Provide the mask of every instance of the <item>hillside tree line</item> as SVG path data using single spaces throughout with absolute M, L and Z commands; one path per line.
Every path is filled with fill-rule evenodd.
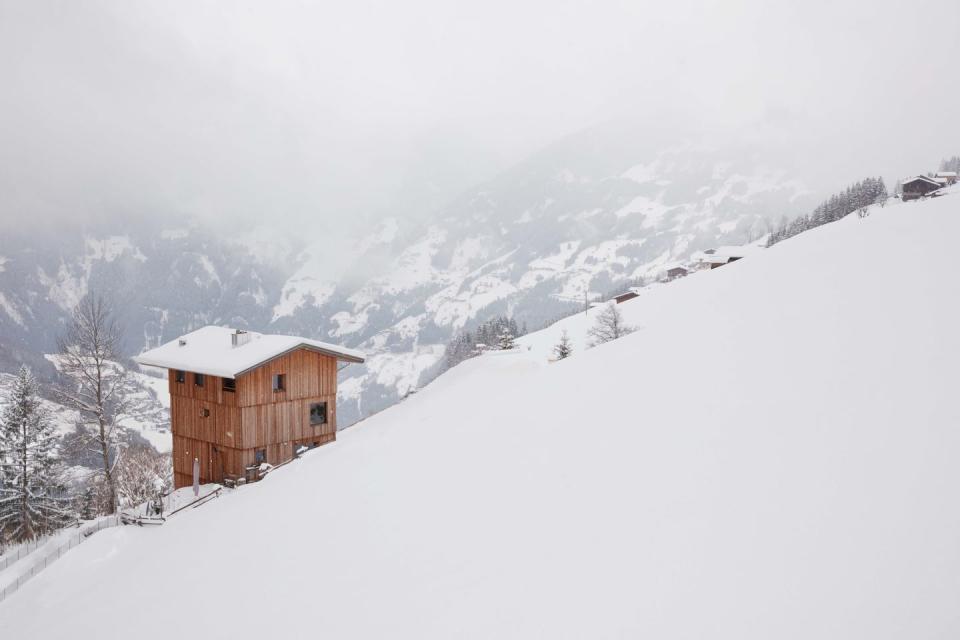
M 812 213 L 798 217 L 782 224 L 771 233 L 767 243 L 768 247 L 813 228 L 839 220 L 854 212 L 862 210 L 873 204 L 883 204 L 889 196 L 883 178 L 867 178 L 828 198 L 816 207 Z
M 940 164 L 939 171 L 951 171 L 956 172 L 960 175 L 960 156 L 954 156 L 942 160 Z
M 28 367 L 21 366 L 0 412 L 0 553 L 5 545 L 36 539 L 77 521 L 117 512 L 118 508 L 137 505 L 172 489 L 172 466 L 170 456 L 146 447 L 129 447 L 120 440 L 118 426 L 129 407 L 135 404 L 132 382 L 121 363 L 118 347 L 122 339 L 111 304 L 91 293 L 79 303 L 61 339 L 58 366 L 63 378 L 54 393 L 61 403 L 76 412 L 79 437 L 72 440 L 61 438 L 41 397 L 41 386 Z M 86 478 L 69 480 L 63 460 L 64 447 L 72 447 L 94 454 L 99 460 L 99 468 L 86 474 Z

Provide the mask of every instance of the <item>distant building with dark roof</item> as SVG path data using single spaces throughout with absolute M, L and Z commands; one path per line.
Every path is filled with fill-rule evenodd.
M 926 176 L 918 175 L 902 183 L 902 201 L 908 201 L 915 200 L 926 196 L 939 189 L 947 184 Z

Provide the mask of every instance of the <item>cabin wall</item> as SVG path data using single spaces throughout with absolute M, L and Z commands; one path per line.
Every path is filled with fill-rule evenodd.
M 337 362 L 335 358 L 305 349 L 301 349 L 275 359 L 237 378 L 237 394 L 238 406 L 244 407 L 324 396 L 336 396 Z M 286 378 L 286 389 L 277 393 L 272 390 L 273 374 L 284 374 Z
M 170 414 L 171 418 L 171 430 L 174 436 L 180 436 L 193 439 L 204 440 L 222 446 L 242 448 L 240 424 L 240 409 L 232 406 L 178 396 L 171 396 Z M 204 411 L 210 414 L 205 416 Z
M 185 372 L 185 381 L 181 383 L 176 382 L 176 370 L 170 369 L 168 373 L 168 380 L 171 398 L 177 397 L 201 400 L 205 402 L 237 407 L 237 393 L 223 390 L 223 378 L 209 375 L 205 376 L 204 387 L 196 386 L 193 372 Z
M 193 462 L 195 458 L 200 461 L 200 484 L 212 482 L 222 482 L 225 474 L 243 475 L 245 465 L 243 464 L 244 452 L 238 449 L 219 446 L 206 441 L 173 435 L 173 463 L 175 488 L 192 485 L 193 479 Z
M 336 435 L 335 396 L 329 395 L 277 403 L 239 408 L 243 448 L 248 448 L 309 439 L 321 436 Z M 309 417 L 310 405 L 316 402 L 327 402 L 327 424 L 311 425 Z

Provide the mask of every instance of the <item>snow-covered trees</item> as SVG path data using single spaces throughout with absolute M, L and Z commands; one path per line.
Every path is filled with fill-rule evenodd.
M 952 157 L 942 160 L 940 164 L 939 171 L 951 171 L 955 172 L 960 173 L 960 156 L 952 156 Z
M 161 454 L 148 447 L 139 446 L 126 451 L 118 467 L 117 478 L 117 489 L 121 506 L 132 506 L 140 504 L 158 495 L 165 494 L 172 490 L 172 466 L 169 454 Z
M 102 465 L 101 473 L 106 484 L 109 505 L 105 509 L 107 513 L 114 513 L 118 502 L 115 473 L 115 466 L 119 455 L 117 424 L 125 413 L 132 387 L 124 368 L 118 364 L 122 334 L 111 307 L 103 298 L 91 292 L 77 306 L 59 343 L 58 365 L 66 379 L 59 392 L 61 402 L 79 412 L 87 447 L 95 451 Z
M 564 329 L 557 344 L 553 348 L 554 354 L 558 360 L 564 359 L 570 356 L 573 350 L 572 345 L 567 330 Z
M 507 332 L 514 339 L 526 333 L 526 325 L 519 327 L 514 319 L 500 316 L 479 324 L 473 331 L 465 330 L 454 336 L 448 344 L 445 351 L 445 363 L 447 370 L 463 361 L 477 355 L 488 348 L 513 348 L 513 346 L 504 347 L 504 336 Z
M 803 215 L 783 224 L 771 233 L 767 243 L 768 247 L 805 231 L 830 222 L 838 220 L 853 212 L 861 210 L 873 204 L 883 204 L 889 195 L 882 178 L 867 178 L 849 187 L 843 192 L 832 196 L 821 204 L 809 215 Z
M 589 329 L 588 334 L 591 338 L 594 345 L 605 343 L 619 338 L 633 331 L 633 328 L 625 324 L 622 314 L 615 303 L 611 302 L 604 306 L 596 318 L 594 326 Z
M 0 462 L 3 466 L 0 488 L 0 536 L 11 541 L 29 540 L 59 528 L 69 521 L 72 514 L 62 481 L 62 470 L 56 454 L 56 433 L 39 399 L 37 381 L 25 366 L 20 367 L 9 402 L 0 416 Z
M 516 348 L 515 336 L 509 328 L 504 328 L 501 333 L 498 340 L 498 346 L 500 350 L 510 350 Z

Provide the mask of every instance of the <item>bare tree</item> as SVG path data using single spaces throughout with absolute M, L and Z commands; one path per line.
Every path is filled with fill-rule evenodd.
M 594 326 L 589 330 L 588 334 L 592 339 L 593 345 L 602 344 L 617 339 L 635 330 L 625 323 L 622 314 L 615 303 L 611 302 L 604 306 L 596 318 Z
M 59 341 L 59 368 L 65 379 L 58 392 L 62 402 L 79 412 L 86 446 L 102 460 L 102 474 L 108 494 L 109 503 L 108 514 L 116 511 L 118 499 L 115 471 L 120 455 L 117 427 L 125 415 L 131 386 L 124 367 L 119 364 L 122 332 L 115 319 L 112 305 L 94 292 L 90 292 L 80 302 L 74 310 L 65 332 Z
M 117 484 L 119 499 L 123 506 L 135 506 L 172 490 L 172 464 L 170 455 L 158 453 L 150 447 L 138 446 L 127 451 L 118 467 Z

